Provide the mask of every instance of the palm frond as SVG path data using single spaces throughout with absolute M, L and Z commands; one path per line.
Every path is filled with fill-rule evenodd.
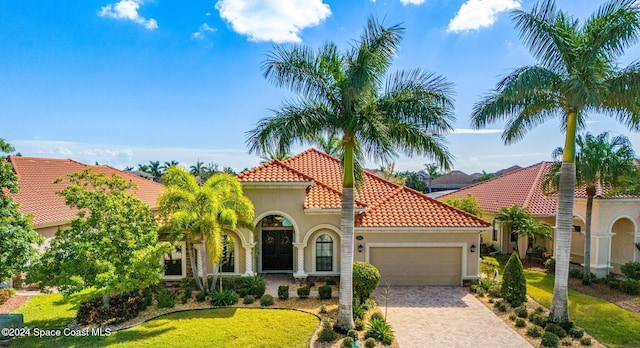
M 583 31 L 585 34 L 585 47 L 589 56 L 587 61 L 594 61 L 599 57 L 606 57 L 609 64 L 615 64 L 617 58 L 623 54 L 625 49 L 638 41 L 640 33 L 640 7 L 637 3 L 637 0 L 613 0 L 605 3 L 593 14 L 587 19 L 583 26 Z
M 175 166 L 170 166 L 166 171 L 162 177 L 164 186 L 176 186 L 183 190 L 193 193 L 198 189 L 198 183 L 194 176 L 189 172 L 181 167 Z
M 435 161 L 442 169 L 449 170 L 452 168 L 452 162 L 455 158 L 448 150 L 446 140 L 443 135 L 428 132 L 417 124 L 413 123 L 394 123 L 389 125 L 389 137 L 392 141 L 393 145 L 409 156 L 413 154 L 426 157 L 430 160 Z

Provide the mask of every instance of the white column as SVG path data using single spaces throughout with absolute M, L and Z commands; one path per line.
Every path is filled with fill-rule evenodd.
M 305 278 L 308 276 L 305 272 L 304 267 L 304 253 L 305 245 L 302 243 L 293 243 L 297 250 L 297 269 L 293 276 L 296 278 Z
M 245 271 L 244 275 L 247 276 L 252 276 L 254 275 L 253 266 L 253 250 L 256 243 L 250 243 L 246 244 L 243 244 L 243 248 L 245 249 Z
M 599 277 L 606 277 L 610 270 L 611 252 L 611 245 L 613 233 L 601 232 L 602 233 L 592 234 L 591 267 L 591 272 L 595 274 Z

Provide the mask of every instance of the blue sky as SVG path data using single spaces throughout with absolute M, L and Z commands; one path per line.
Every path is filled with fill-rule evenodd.
M 317 47 L 324 41 L 333 41 L 343 48 L 359 36 L 368 16 L 373 14 L 387 25 L 402 23 L 406 30 L 392 70 L 418 68 L 435 71 L 456 84 L 456 132 L 448 136 L 449 148 L 456 158 L 454 168 L 467 172 L 494 171 L 516 164 L 525 166 L 549 159 L 551 151 L 562 144 L 563 137 L 555 120 L 541 126 L 517 144 L 504 146 L 500 139 L 501 123 L 481 132 L 470 132 L 469 117 L 473 104 L 503 76 L 514 68 L 533 63 L 531 56 L 521 44 L 507 12 L 514 8 L 530 9 L 534 2 L 526 0 L 333 0 L 218 0 L 204 1 L 120 0 L 48 1 L 22 0 L 0 2 L 0 135 L 25 156 L 70 158 L 87 163 L 97 162 L 123 168 L 154 160 L 167 161 L 176 160 L 188 166 L 196 161 L 213 162 L 239 170 L 257 165 L 261 159 L 247 152 L 245 133 L 253 128 L 259 119 L 269 116 L 290 93 L 271 85 L 262 77 L 261 64 L 274 43 L 301 44 Z M 589 131 L 628 135 L 638 149 L 640 135 L 628 132 L 609 117 L 595 115 L 588 125 Z M 602 2 L 594 0 L 557 0 L 559 6 L 582 19 L 588 16 Z M 428 161 L 425 157 L 397 158 L 396 170 L 419 170 Z M 640 44 L 628 49 L 620 64 L 625 65 L 640 57 Z

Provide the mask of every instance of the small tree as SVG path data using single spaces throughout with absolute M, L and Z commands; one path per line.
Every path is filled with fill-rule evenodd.
M 4 156 L 0 156 L 0 282 L 8 281 L 15 273 L 24 271 L 27 264 L 34 259 L 37 254 L 37 250 L 33 246 L 33 244 L 39 244 L 43 241 L 43 237 L 33 230 L 31 218 L 21 213 L 18 209 L 18 203 L 6 194 L 7 192 L 16 193 L 19 191 L 18 182 L 17 178 L 12 169 L 11 164 L 6 161 Z M 0 139 L 0 153 L 9 153 L 15 150 L 2 139 Z
M 357 261 L 353 263 L 353 293 L 355 297 L 359 299 L 360 303 L 363 303 L 369 297 L 371 292 L 375 291 L 381 279 L 381 275 L 376 267 L 368 263 Z
M 468 213 L 476 216 L 481 217 L 482 213 L 481 209 L 478 202 L 476 198 L 470 195 L 463 197 L 450 197 L 443 199 L 443 202 L 449 205 Z
M 65 296 L 92 287 L 103 295 L 103 306 L 108 309 L 110 296 L 150 286 L 160 281 L 163 269 L 160 261 L 164 253 L 169 252 L 171 246 L 167 243 L 157 243 L 157 224 L 149 206 L 125 191 L 137 187 L 134 183 L 129 182 L 115 174 L 111 177 L 85 170 L 81 172 L 67 175 L 70 184 L 59 193 L 69 207 L 78 209 L 78 216 L 70 222 L 69 228 L 58 231 L 43 255 L 28 274 L 28 281 L 37 283 L 40 288 L 47 286 L 56 286 Z M 58 178 L 57 184 L 63 180 Z
M 516 252 L 513 252 L 504 269 L 503 280 L 501 288 L 501 296 L 514 307 L 522 305 L 526 300 L 526 281 L 522 264 Z

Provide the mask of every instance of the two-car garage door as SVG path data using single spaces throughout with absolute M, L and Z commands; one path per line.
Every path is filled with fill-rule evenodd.
M 461 286 L 462 272 L 462 247 L 406 247 L 370 246 L 369 251 L 369 262 L 378 268 L 382 276 L 381 284 L 387 281 L 392 285 L 448 285 Z

